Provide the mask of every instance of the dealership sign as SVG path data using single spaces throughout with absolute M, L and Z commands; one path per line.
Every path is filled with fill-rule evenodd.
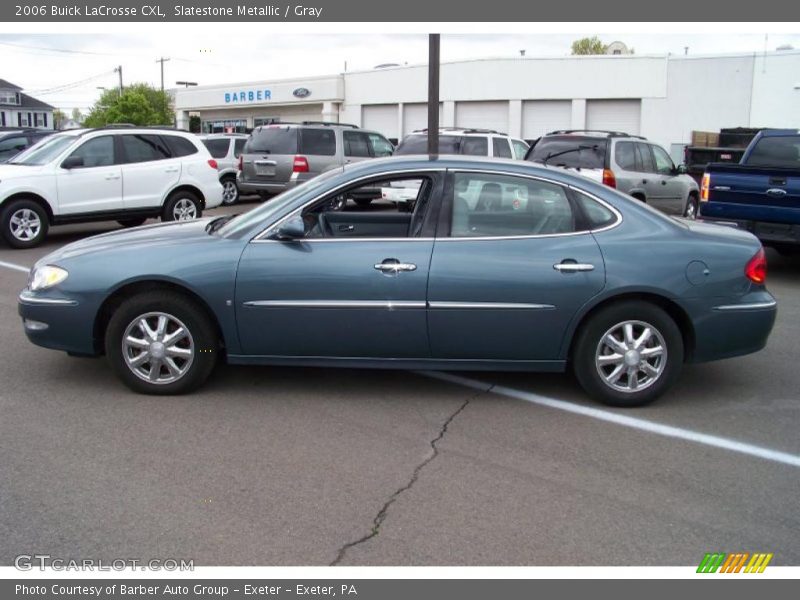
M 255 90 L 243 90 L 227 92 L 224 93 L 224 100 L 226 104 L 271 101 L 271 91 L 268 89 L 257 89 Z

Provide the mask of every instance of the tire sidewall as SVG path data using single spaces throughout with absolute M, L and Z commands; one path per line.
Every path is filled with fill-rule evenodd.
M 223 205 L 229 206 L 238 203 L 240 194 L 239 192 L 235 177 L 230 176 L 226 176 L 221 179 L 221 183 L 223 187 L 228 183 L 232 183 L 235 190 L 236 190 L 236 194 L 233 200 L 229 201 L 223 200 Z
M 154 395 L 175 395 L 192 391 L 201 385 L 211 373 L 218 357 L 218 339 L 215 329 L 202 309 L 189 299 L 179 294 L 164 291 L 144 293 L 124 301 L 113 314 L 107 326 L 104 340 L 107 359 L 115 373 L 128 387 L 137 392 Z M 176 317 L 188 328 L 194 342 L 195 354 L 191 365 L 185 375 L 177 381 L 166 384 L 152 384 L 141 379 L 132 372 L 125 362 L 122 347 L 122 337 L 126 329 L 135 318 L 149 312 L 164 312 Z
M 690 195 L 687 200 L 686 204 L 684 208 L 683 217 L 688 218 L 695 220 L 697 216 L 699 208 L 699 203 L 697 197 L 693 195 Z M 687 213 L 690 206 L 694 206 L 694 217 L 689 217 Z
M 605 307 L 592 316 L 579 333 L 573 355 L 573 369 L 579 382 L 588 394 L 602 403 L 617 407 L 632 407 L 645 405 L 655 400 L 673 384 L 679 375 L 684 357 L 684 347 L 681 332 L 674 320 L 660 307 L 641 301 L 625 301 Z M 595 355 L 602 336 L 614 326 L 627 320 L 637 320 L 646 322 L 658 329 L 664 339 L 667 349 L 667 363 L 659 379 L 650 386 L 640 392 L 626 393 L 615 390 L 604 383 L 595 365 Z
M 162 221 L 176 221 L 173 214 L 175 206 L 180 200 L 187 199 L 194 203 L 196 210 L 196 214 L 195 219 L 199 219 L 202 215 L 202 208 L 200 200 L 194 193 L 186 191 L 180 191 L 173 193 L 165 203 L 162 213 Z
M 0 212 L 0 226 L 2 226 L 2 236 L 6 243 L 13 248 L 22 249 L 34 247 L 42 243 L 47 235 L 49 227 L 49 220 L 46 212 L 38 203 L 31 200 L 19 199 L 10 202 L 3 206 Z M 39 234 L 31 240 L 26 241 L 16 238 L 11 231 L 10 224 L 11 218 L 13 214 L 22 209 L 29 209 L 36 213 L 40 220 L 41 224 Z

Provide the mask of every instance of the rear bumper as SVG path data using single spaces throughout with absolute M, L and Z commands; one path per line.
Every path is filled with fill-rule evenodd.
M 745 295 L 732 301 L 713 299 L 706 299 L 696 301 L 700 306 L 689 306 L 689 314 L 702 315 L 693 319 L 695 339 L 695 346 L 691 361 L 696 363 L 728 358 L 754 353 L 764 348 L 774 325 L 777 313 L 777 302 L 767 291 L 763 290 Z
M 777 223 L 751 220 L 727 219 L 720 217 L 709 217 L 703 214 L 699 218 L 710 223 L 735 227 L 749 232 L 756 236 L 764 245 L 800 245 L 800 225 L 788 223 Z

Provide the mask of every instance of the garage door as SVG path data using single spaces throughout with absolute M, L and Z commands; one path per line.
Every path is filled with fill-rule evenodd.
M 366 105 L 362 106 L 362 127 L 368 129 L 376 131 L 388 138 L 394 138 L 398 137 L 398 106 L 395 104 L 382 104 L 380 105 Z
M 522 116 L 522 130 L 524 139 L 534 139 L 552 131 L 570 129 L 572 113 L 572 103 L 568 100 L 564 101 L 559 100 L 555 101 L 523 101 Z
M 615 131 L 638 135 L 640 131 L 641 113 L 641 100 L 588 100 L 586 110 L 586 125 L 587 129 Z
M 407 103 L 403 105 L 403 134 L 404 136 L 414 131 L 427 128 L 428 118 L 427 107 L 427 103 Z M 443 115 L 443 106 L 440 102 L 439 111 L 439 121 L 441 126 Z
M 509 106 L 507 101 L 487 101 L 485 102 L 457 102 L 455 108 L 455 124 L 457 127 L 470 128 L 482 128 L 495 130 L 501 132 L 507 132 L 508 128 Z

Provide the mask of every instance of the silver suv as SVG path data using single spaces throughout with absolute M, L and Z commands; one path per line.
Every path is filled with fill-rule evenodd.
M 305 121 L 301 123 L 276 123 L 259 127 L 253 130 L 239 161 L 238 187 L 242 193 L 257 192 L 266 198 L 310 179 L 331 168 L 372 158 L 391 156 L 395 148 L 383 135 L 347 124 Z M 371 198 L 363 198 L 367 204 Z
M 699 196 L 699 190 L 696 181 L 687 174 L 684 164 L 676 167 L 669 155 L 662 147 L 641 137 L 619 132 L 584 130 L 565 130 L 550 133 L 540 138 L 527 155 L 527 160 L 575 172 L 626 193 L 666 213 L 682 215 L 692 219 L 696 218 Z
M 513 138 L 507 134 L 488 129 L 462 128 L 443 127 L 439 129 L 439 154 L 453 154 L 507 158 L 524 159 L 530 146 L 524 140 Z M 398 146 L 395 155 L 427 154 L 427 128 L 413 132 L 404 138 Z
M 239 192 L 237 184 L 238 160 L 248 139 L 247 134 L 221 133 L 219 134 L 211 134 L 198 136 L 209 151 L 212 157 L 217 161 L 219 178 L 224 190 L 223 195 L 223 204 L 229 205 L 239 201 Z

